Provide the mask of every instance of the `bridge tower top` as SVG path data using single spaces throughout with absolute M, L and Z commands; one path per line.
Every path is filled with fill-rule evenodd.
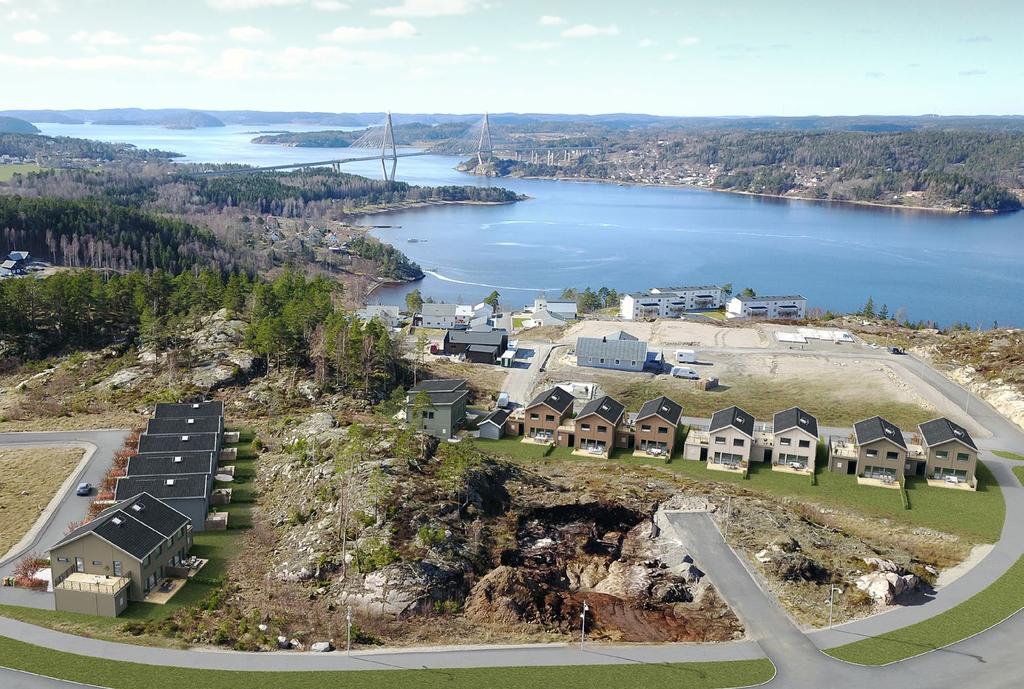
M 489 114 L 485 111 L 481 126 L 479 139 L 477 147 L 478 164 L 482 165 L 485 159 L 488 160 L 493 156 L 493 145 L 489 125 Z

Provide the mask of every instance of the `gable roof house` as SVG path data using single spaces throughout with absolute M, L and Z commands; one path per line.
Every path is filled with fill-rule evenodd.
M 643 371 L 646 362 L 648 345 L 646 341 L 635 339 L 628 339 L 629 335 L 620 331 L 613 334 L 611 338 L 607 336 L 601 338 L 581 337 L 577 339 L 575 352 L 577 365 L 591 367 L 630 371 Z M 614 339 L 621 335 L 626 335 L 627 339 Z
M 488 413 L 478 424 L 479 437 L 489 439 L 497 440 L 502 438 L 505 432 L 505 425 L 511 413 L 511 409 L 502 409 L 498 408 Z
M 671 457 L 675 447 L 679 423 L 682 415 L 682 406 L 664 395 L 645 402 L 633 421 L 635 455 L 643 456 L 651 455 Z
M 400 308 L 396 305 L 368 305 L 356 312 L 357 317 L 364 321 L 368 321 L 376 318 L 385 326 L 389 328 L 393 328 L 398 326 L 401 320 L 400 315 Z
M 923 441 L 928 485 L 944 487 L 963 488 L 977 490 L 976 470 L 978 455 L 978 447 L 967 429 L 944 417 L 922 423 L 918 427 Z
M 710 469 L 745 472 L 752 457 L 754 442 L 755 421 L 753 416 L 737 406 L 733 406 L 715 412 L 712 417 L 707 434 L 707 467 Z
M 625 405 L 606 395 L 590 401 L 585 404 L 574 420 L 575 445 L 577 454 L 600 455 L 607 457 L 613 447 L 628 446 L 628 434 L 622 433 L 625 414 Z
M 406 393 L 406 423 L 417 430 L 442 439 L 449 439 L 464 425 L 469 391 L 467 381 L 460 379 L 435 379 L 421 381 Z M 426 400 L 426 409 L 416 409 L 422 392 Z
M 50 548 L 56 610 L 115 617 L 126 608 L 129 600 L 142 600 L 169 568 L 179 566 L 192 545 L 192 531 L 189 517 L 148 493 L 142 492 L 120 501 L 104 510 L 90 521 L 70 532 Z
M 451 330 L 446 332 L 443 341 L 444 353 L 448 355 L 463 355 L 471 362 L 492 364 L 496 363 L 500 355 L 504 353 L 508 346 L 508 335 L 503 330 L 481 331 L 465 331 Z
M 168 477 L 179 474 L 206 474 L 215 475 L 217 467 L 217 457 L 215 453 L 201 452 L 188 452 L 177 454 L 154 454 L 134 455 L 129 457 L 125 470 L 125 476 L 164 476 Z
M 908 455 L 908 447 L 901 429 L 879 415 L 854 424 L 856 471 L 858 483 L 897 488 L 905 473 L 905 467 Z
M 193 403 L 157 403 L 154 414 L 154 418 L 194 418 L 206 416 L 224 416 L 223 401 L 205 401 Z
M 817 418 L 796 406 L 776 413 L 773 418 L 772 431 L 772 469 L 776 470 L 807 474 L 814 472 L 818 441 L 818 423 Z
M 194 530 L 198 532 L 205 529 L 205 522 L 209 509 L 213 477 L 207 473 L 193 473 L 170 475 L 135 475 L 118 478 L 115 487 L 114 496 L 115 500 L 124 500 L 144 492 L 161 500 L 190 519 Z
M 147 433 L 140 436 L 137 454 L 158 453 L 205 452 L 219 452 L 221 448 L 221 435 L 217 433 L 185 433 L 176 434 L 151 435 Z
M 538 394 L 525 406 L 523 415 L 524 421 L 523 426 L 524 442 L 531 442 L 551 443 L 555 438 L 555 434 L 565 418 L 571 413 L 575 399 L 573 395 L 561 388 L 556 386 Z
M 170 435 L 210 433 L 220 434 L 224 431 L 223 416 L 202 416 L 200 417 L 164 418 L 150 418 L 147 424 L 146 435 Z

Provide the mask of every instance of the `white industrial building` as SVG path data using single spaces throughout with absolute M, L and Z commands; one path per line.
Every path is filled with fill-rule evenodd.
M 788 295 L 786 296 L 737 296 L 729 300 L 726 309 L 726 315 L 730 318 L 798 319 L 803 319 L 806 315 L 806 299 L 798 295 Z
M 636 320 L 680 317 L 684 312 L 719 309 L 723 306 L 723 293 L 721 287 L 715 286 L 655 287 L 647 291 L 625 294 L 620 301 L 620 317 L 626 320 Z

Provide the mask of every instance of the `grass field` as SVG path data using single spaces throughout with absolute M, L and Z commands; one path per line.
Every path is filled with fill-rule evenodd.
M 667 664 L 631 664 L 572 666 L 418 670 L 317 671 L 282 672 L 206 670 L 153 666 L 84 656 L 46 649 L 0 636 L 0 663 L 7 667 L 64 679 L 118 689 L 179 689 L 183 687 L 202 687 L 206 689 L 235 689 L 239 687 L 273 687 L 277 689 L 320 689 L 325 686 L 367 689 L 405 689 L 409 687 L 446 687 L 452 689 L 591 689 L 595 686 L 614 686 L 618 689 L 707 689 L 744 686 L 765 682 L 774 675 L 774 668 L 768 660 Z
M 985 630 L 1024 608 L 1024 557 L 1022 557 L 995 582 L 990 586 L 954 608 L 922 622 L 885 634 L 825 650 L 827 654 L 842 660 L 868 665 L 883 665 L 941 648 Z
M 126 637 L 123 627 L 127 623 L 166 619 L 180 609 L 198 604 L 219 589 L 229 566 L 241 547 L 240 536 L 251 524 L 251 512 L 254 499 L 251 482 L 255 472 L 254 436 L 251 432 L 242 431 L 240 444 L 225 446 L 238 448 L 235 481 L 228 484 L 232 489 L 232 503 L 219 509 L 230 512 L 228 530 L 219 532 L 199 532 L 194 534 L 191 554 L 210 560 L 205 567 L 165 605 L 132 601 L 120 617 L 114 618 L 5 605 L 0 605 L 0 614 L 23 621 L 71 633 L 94 637 L 119 640 L 128 640 L 138 643 L 174 643 L 171 639 L 146 637 Z
M 744 490 L 804 500 L 825 506 L 848 508 L 868 516 L 884 517 L 899 522 L 965 536 L 973 542 L 994 542 L 999 539 L 1006 513 L 1002 493 L 988 468 L 979 460 L 977 471 L 979 486 L 976 492 L 929 487 L 924 478 L 908 478 L 907 488 L 911 509 L 904 509 L 898 490 L 858 485 L 855 476 L 832 473 L 819 466 L 815 486 L 804 476 L 772 471 L 770 465 L 756 462 L 750 464 L 749 477 L 707 469 L 706 463 L 677 459 L 667 463 L 664 459 L 632 457 L 631 452 L 618 450 L 607 461 L 621 464 L 653 467 L 699 481 L 711 481 L 739 484 Z M 569 448 L 554 448 L 548 456 L 544 456 L 545 447 L 521 443 L 519 438 L 507 438 L 497 441 L 478 441 L 481 448 L 496 455 L 518 460 L 590 462 L 599 467 L 606 462 L 571 455 Z
M 1024 466 L 1019 467 L 1013 467 L 1012 471 L 1020 482 L 1024 485 Z
M 1002 458 L 1007 459 L 1024 462 L 1024 455 L 1008 451 L 1002 450 L 992 450 L 993 454 Z
M 0 502 L 3 506 L 3 517 L 0 521 L 0 556 L 5 553 L 18 542 L 39 518 L 41 509 L 49 503 L 58 489 L 82 459 L 83 450 L 79 448 L 57 447 L 36 447 L 32 448 L 0 448 Z
M 9 182 L 15 174 L 26 174 L 30 172 L 36 172 L 42 169 L 36 163 L 21 164 L 17 163 L 15 164 L 0 164 L 0 182 Z
M 622 377 L 606 377 L 600 381 L 602 388 L 630 409 L 639 409 L 643 402 L 665 395 L 683 405 L 687 415 L 698 417 L 710 417 L 713 412 L 735 404 L 761 420 L 770 420 L 777 411 L 797 405 L 816 416 L 821 425 L 850 427 L 856 421 L 880 415 L 904 428 L 912 428 L 934 417 L 934 412 L 918 405 L 869 395 L 847 396 L 841 389 L 812 380 L 802 379 L 789 380 L 782 386 L 777 380 L 765 376 L 739 375 L 728 378 L 729 388 L 710 391 L 698 391 L 691 382 L 661 376 L 652 380 L 638 381 Z

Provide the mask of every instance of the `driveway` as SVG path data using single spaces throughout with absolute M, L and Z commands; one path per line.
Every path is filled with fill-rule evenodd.
M 80 520 L 87 516 L 91 499 L 74 494 L 77 483 L 85 481 L 98 485 L 109 467 L 116 451 L 121 447 L 128 432 L 124 430 L 100 430 L 96 431 L 38 432 L 0 434 L 0 447 L 65 446 L 70 445 L 87 448 L 93 453 L 74 478 L 65 484 L 65 489 L 55 509 L 33 528 L 37 530 L 33 537 L 19 551 L 5 558 L 0 564 L 0 576 L 10 575 L 21 556 L 32 551 L 43 553 L 65 534 L 68 523 Z M 52 596 L 33 591 L 0 586 L 0 603 L 52 609 L 53 605 Z
M 532 354 L 528 367 L 517 367 L 510 369 L 504 384 L 504 391 L 508 392 L 511 401 L 520 405 L 525 405 L 530 401 L 534 387 L 541 374 L 543 368 L 554 347 L 559 346 L 548 343 L 539 343 L 520 341 L 520 350 L 531 350 Z

